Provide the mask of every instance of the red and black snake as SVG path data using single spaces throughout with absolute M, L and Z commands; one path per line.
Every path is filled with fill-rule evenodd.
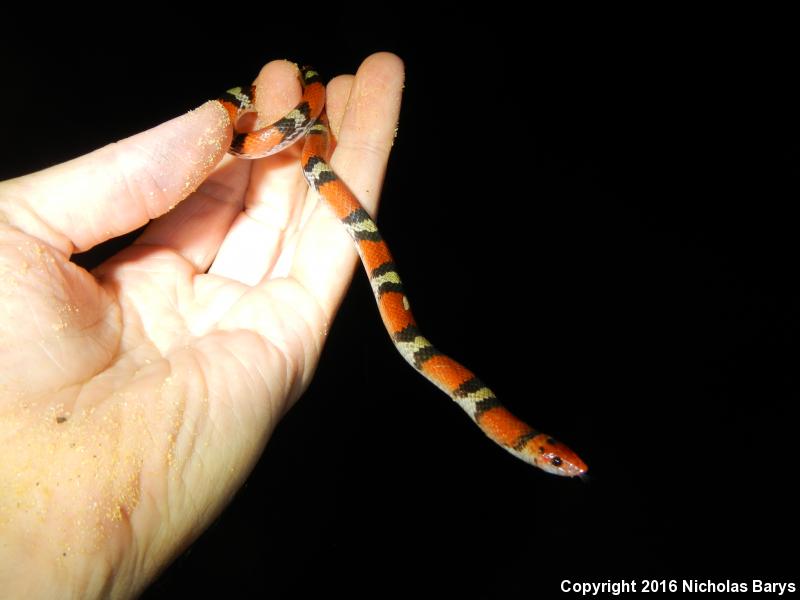
M 255 159 L 274 154 L 305 137 L 301 160 L 302 170 L 309 185 L 320 194 L 341 221 L 353 240 L 373 289 L 384 325 L 401 355 L 420 373 L 454 400 L 490 438 L 513 455 L 549 473 L 566 476 L 581 476 L 588 470 L 586 464 L 568 447 L 516 418 L 474 374 L 454 360 L 438 351 L 422 334 L 416 324 L 393 259 L 374 222 L 359 202 L 328 164 L 329 129 L 324 111 L 325 89 L 318 73 L 308 66 L 299 70 L 303 93 L 300 103 L 282 118 L 267 127 L 249 132 L 235 132 L 228 152 L 242 158 Z M 230 88 L 219 100 L 228 113 L 234 127 L 241 115 L 254 110 L 255 86 Z

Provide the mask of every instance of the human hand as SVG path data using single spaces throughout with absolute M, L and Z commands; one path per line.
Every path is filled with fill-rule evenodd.
M 211 102 L 186 115 L 75 160 L 0 184 L 0 355 L 0 590 L 14 597 L 134 596 L 215 518 L 248 476 L 278 420 L 306 388 L 313 374 L 330 323 L 349 282 L 357 256 L 342 225 L 309 191 L 300 169 L 297 147 L 255 162 L 224 155 L 231 136 L 226 114 L 217 102 Z M 365 59 L 355 77 L 341 75 L 328 84 L 327 112 L 339 143 L 330 163 L 368 209 L 374 212 L 397 121 L 403 80 L 402 62 L 391 54 L 377 54 Z M 292 108 L 301 94 L 294 65 L 278 60 L 266 66 L 258 77 L 260 120 L 270 122 Z M 90 273 L 70 262 L 70 256 L 139 227 L 154 218 L 136 242 Z

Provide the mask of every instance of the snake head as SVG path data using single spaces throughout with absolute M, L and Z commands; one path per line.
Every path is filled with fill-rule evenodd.
M 528 440 L 521 452 L 523 460 L 551 474 L 569 477 L 582 476 L 587 472 L 588 468 L 578 455 L 564 444 L 545 434 L 538 434 Z

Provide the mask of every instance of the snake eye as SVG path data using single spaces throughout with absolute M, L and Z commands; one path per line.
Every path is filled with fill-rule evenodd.
M 557 456 L 556 456 L 551 459 L 551 464 L 557 467 L 561 466 L 563 462 L 561 458 Z

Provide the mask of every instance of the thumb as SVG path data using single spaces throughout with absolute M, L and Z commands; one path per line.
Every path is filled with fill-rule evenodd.
M 150 220 L 163 214 L 187 196 L 203 181 L 224 155 L 230 141 L 230 121 L 226 112 L 218 102 L 207 102 L 195 110 L 141 133 L 78 158 L 32 174 L 0 183 L 0 211 L 4 221 L 28 234 L 40 239 L 67 255 L 88 249 L 108 239 L 133 231 Z

